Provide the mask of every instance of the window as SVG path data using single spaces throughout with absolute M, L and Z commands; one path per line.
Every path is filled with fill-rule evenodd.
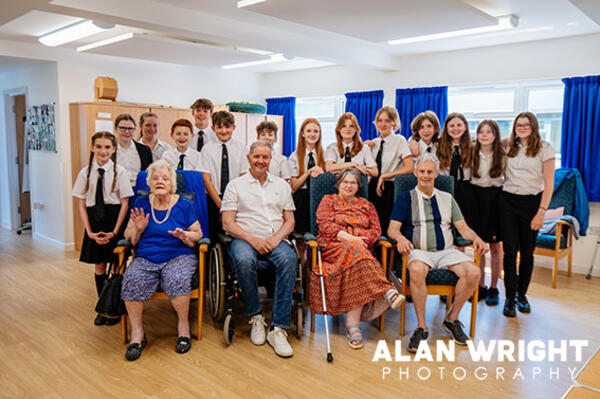
M 561 137 L 561 131 L 564 85 L 559 81 L 544 81 L 540 82 L 526 82 L 488 86 L 453 87 L 449 88 L 448 99 L 450 113 L 455 111 L 463 113 L 469 122 L 469 129 L 473 136 L 479 121 L 486 119 L 494 119 L 499 125 L 502 137 L 508 137 L 512 129 L 513 120 L 519 112 L 526 110 L 536 114 L 542 139 L 551 143 L 556 152 L 557 167 L 560 165 Z
M 298 133 L 302 123 L 306 118 L 312 117 L 317 119 L 321 125 L 322 131 L 322 144 L 324 148 L 331 143 L 336 141 L 335 136 L 335 126 L 340 115 L 344 113 L 345 105 L 345 96 L 324 96 L 322 97 L 311 97 L 297 98 L 295 111 L 296 117 L 296 125 Z

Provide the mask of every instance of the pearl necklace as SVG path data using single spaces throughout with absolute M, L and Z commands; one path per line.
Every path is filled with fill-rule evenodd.
M 152 204 L 152 201 L 148 201 L 150 202 L 152 218 L 156 224 L 162 224 L 168 220 L 172 207 L 170 204 L 171 200 L 170 198 L 169 201 L 169 205 L 165 218 L 161 221 L 159 221 L 156 217 L 154 208 Z

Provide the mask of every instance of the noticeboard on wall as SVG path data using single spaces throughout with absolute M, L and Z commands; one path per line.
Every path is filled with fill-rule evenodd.
M 26 131 L 27 149 L 34 150 L 57 152 L 56 149 L 55 111 L 55 103 L 36 105 L 27 107 L 26 126 Z

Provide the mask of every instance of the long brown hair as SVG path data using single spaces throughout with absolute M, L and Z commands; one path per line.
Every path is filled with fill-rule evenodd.
M 317 166 L 324 168 L 324 158 L 322 146 L 321 141 L 322 137 L 322 133 L 321 126 L 318 120 L 314 118 L 306 118 L 302 123 L 299 131 L 297 144 L 296 153 L 298 160 L 299 175 L 303 174 L 305 170 L 304 159 L 306 152 L 306 143 L 305 139 L 302 134 L 304 130 L 308 124 L 312 123 L 317 125 L 319 129 L 319 138 L 315 144 L 315 150 L 317 157 L 316 162 Z
M 505 154 L 502 147 L 500 129 L 497 123 L 492 120 L 482 120 L 477 127 L 477 133 L 478 135 L 484 126 L 488 126 L 492 131 L 494 136 L 494 140 L 492 144 L 492 161 L 488 173 L 491 178 L 496 178 L 501 176 L 504 170 L 505 164 Z M 473 177 L 480 178 L 479 172 L 480 164 L 480 155 L 481 145 L 478 139 L 472 148 L 471 163 L 472 168 L 471 168 Z
M 464 123 L 466 129 L 461 136 L 459 144 L 459 148 L 461 156 L 462 166 L 464 168 L 469 168 L 471 164 L 471 137 L 469 132 L 468 123 L 465 117 L 460 113 L 455 112 L 448 114 L 444 122 L 444 123 L 437 149 L 437 154 L 440 164 L 440 169 L 444 169 L 450 167 L 454 145 L 451 137 L 448 132 L 448 126 L 451 120 L 458 118 Z
M 536 116 L 530 112 L 520 112 L 514 120 L 509 142 L 509 148 L 507 156 L 511 158 L 516 156 L 519 151 L 519 139 L 516 134 L 516 128 L 517 120 L 521 118 L 528 118 L 532 132 L 527 141 L 526 156 L 531 157 L 535 157 L 541 149 L 542 143 L 541 136 L 539 132 L 539 125 Z
M 343 141 L 341 135 L 341 130 L 346 120 L 350 120 L 354 126 L 356 131 L 353 140 L 353 144 L 351 152 L 351 157 L 355 156 L 362 150 L 363 144 L 360 135 L 361 129 L 357 120 L 356 116 L 351 112 L 346 112 L 339 117 L 335 130 L 336 134 L 337 147 L 338 151 L 340 157 L 344 158 L 344 148 Z
M 117 140 L 115 136 L 111 133 L 107 131 L 99 131 L 94 134 L 91 139 L 91 144 L 93 148 L 96 140 L 102 138 L 109 139 L 115 149 L 111 157 L 113 161 L 113 177 L 111 189 L 111 192 L 114 192 L 116 186 L 117 166 L 117 153 L 116 149 L 117 145 Z M 90 154 L 86 178 L 86 183 L 84 188 L 83 193 L 87 193 L 89 189 L 89 177 L 91 173 L 92 164 L 94 157 L 94 152 L 90 150 Z
M 422 139 L 419 134 L 419 131 L 424 120 L 431 122 L 434 128 L 434 133 L 432 137 L 432 143 L 436 143 L 439 139 L 440 125 L 439 120 L 437 116 L 433 111 L 427 110 L 417 115 L 411 122 L 410 127 L 413 133 L 412 138 L 417 142 Z

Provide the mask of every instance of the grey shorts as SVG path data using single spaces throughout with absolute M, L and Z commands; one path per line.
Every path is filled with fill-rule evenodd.
M 446 269 L 449 267 L 466 261 L 473 262 L 473 259 L 464 253 L 455 248 L 445 249 L 447 250 L 438 251 L 412 250 L 408 256 L 407 263 L 408 264 L 415 260 L 422 261 L 433 269 Z

